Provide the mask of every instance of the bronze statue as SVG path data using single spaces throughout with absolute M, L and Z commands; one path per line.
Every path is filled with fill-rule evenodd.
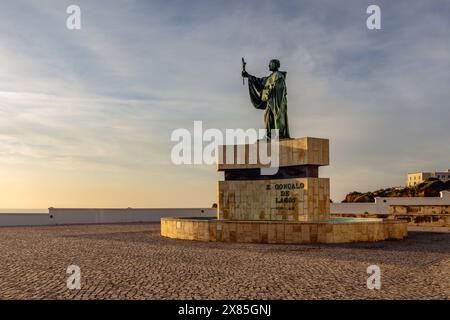
M 271 129 L 279 129 L 279 139 L 290 138 L 288 126 L 287 109 L 287 92 L 285 79 L 286 77 L 286 72 L 279 71 L 280 64 L 279 60 L 274 59 L 269 62 L 269 69 L 273 73 L 267 77 L 258 78 L 249 74 L 245 69 L 245 62 L 242 58 L 243 67 L 242 74 L 242 78 L 248 78 L 248 82 L 250 98 L 252 103 L 255 108 L 265 110 L 264 117 L 267 138 L 271 139 Z

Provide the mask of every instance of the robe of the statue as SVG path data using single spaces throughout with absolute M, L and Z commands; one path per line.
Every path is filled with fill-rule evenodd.
M 279 139 L 290 138 L 289 134 L 287 114 L 287 92 L 285 79 L 286 75 L 286 72 L 275 71 L 269 77 L 258 78 L 251 75 L 248 79 L 249 91 L 252 104 L 255 108 L 265 110 L 264 117 L 267 138 L 271 138 L 271 129 L 279 129 Z

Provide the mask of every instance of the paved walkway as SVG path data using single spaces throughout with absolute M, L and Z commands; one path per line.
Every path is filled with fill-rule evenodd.
M 102 225 L 0 228 L 0 298 L 37 299 L 261 299 L 398 299 L 450 299 L 450 232 L 411 232 L 408 240 L 338 245 L 281 245 L 206 243 L 167 239 L 159 236 L 159 224 L 130 224 L 126 225 Z M 380 265 L 382 286 L 381 290 L 370 290 L 366 288 L 367 267 L 373 264 Z M 81 290 L 69 290 L 66 286 L 66 268 L 73 264 L 81 267 Z

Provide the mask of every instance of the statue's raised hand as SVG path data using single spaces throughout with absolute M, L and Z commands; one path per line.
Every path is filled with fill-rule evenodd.
M 249 76 L 249 75 L 246 71 L 242 71 L 241 76 L 244 78 L 248 78 Z

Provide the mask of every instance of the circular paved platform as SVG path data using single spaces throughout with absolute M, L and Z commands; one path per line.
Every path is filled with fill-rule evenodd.
M 218 220 L 214 217 L 175 217 L 173 218 L 161 218 L 161 235 L 165 237 L 179 239 L 218 242 L 296 244 L 327 243 L 370 242 L 392 239 L 402 239 L 407 237 L 407 223 L 395 220 L 369 219 L 357 219 L 335 218 L 325 222 L 268 221 Z

